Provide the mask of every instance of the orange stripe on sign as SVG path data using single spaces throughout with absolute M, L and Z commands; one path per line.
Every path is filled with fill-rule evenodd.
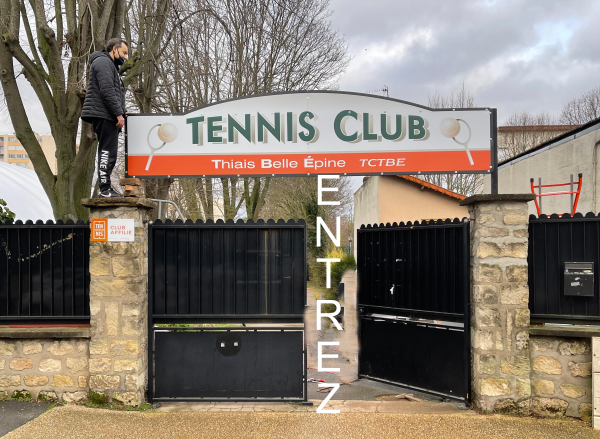
M 361 175 L 386 173 L 449 172 L 460 171 L 485 172 L 490 170 L 491 154 L 489 150 L 471 152 L 475 165 L 470 164 L 467 153 L 462 151 L 406 152 L 350 153 L 312 154 L 214 155 L 157 155 L 152 158 L 148 171 L 145 170 L 149 156 L 128 156 L 128 174 L 135 176 L 153 176 L 252 175 L 277 175 L 281 176 L 299 174 L 354 174 Z

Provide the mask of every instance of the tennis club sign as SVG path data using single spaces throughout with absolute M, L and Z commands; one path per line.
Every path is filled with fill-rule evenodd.
M 272 176 L 328 174 L 355 175 L 439 173 L 451 172 L 468 173 L 487 173 L 491 171 L 493 115 L 491 109 L 433 109 L 402 101 L 370 95 L 340 92 L 310 91 L 253 96 L 219 102 L 184 114 L 129 114 L 126 121 L 127 175 L 137 177 Z

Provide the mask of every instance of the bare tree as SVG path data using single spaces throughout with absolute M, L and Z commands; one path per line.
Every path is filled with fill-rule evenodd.
M 88 212 L 80 203 L 81 199 L 90 196 L 92 178 L 95 167 L 95 139 L 90 124 L 80 122 L 80 115 L 85 93 L 89 53 L 104 48 L 107 39 L 123 35 L 126 14 L 136 12 L 136 8 L 130 9 L 135 2 L 123 0 L 98 1 L 54 0 L 0 0 L 0 76 L 7 108 L 17 137 L 29 155 L 39 179 L 50 201 L 56 218 L 69 219 L 88 218 Z M 55 141 L 58 171 L 55 177 L 50 167 L 31 127 L 17 83 L 17 77 L 22 74 L 26 78 L 38 97 Z M 151 57 L 136 50 L 122 68 L 122 72 L 127 72 L 124 81 L 127 85 Z M 165 0 L 139 0 L 148 6 L 143 10 L 152 17 L 154 12 L 159 13 L 169 3 Z M 152 42 L 141 34 L 137 34 L 137 47 L 145 49 Z
M 498 137 L 498 153 L 500 161 L 505 160 L 520 154 L 569 130 L 569 126 L 563 126 L 557 125 L 557 119 L 545 112 L 541 112 L 537 114 L 526 112 L 517 112 L 508 117 L 503 126 L 499 128 Z
M 172 43 L 165 49 L 165 55 L 171 62 L 160 64 L 157 93 L 152 103 L 154 109 L 178 107 L 181 112 L 223 100 L 242 96 L 281 91 L 332 88 L 349 61 L 345 40 L 331 28 L 328 0 L 240 0 L 234 3 L 226 0 L 187 0 L 174 4 L 179 13 L 172 16 L 170 20 L 180 20 L 186 5 L 188 12 L 192 8 L 201 12 L 182 23 L 173 34 Z M 201 200 L 207 216 L 213 216 L 211 197 L 218 192 L 214 185 L 218 181 L 223 200 L 224 213 L 227 219 L 237 217 L 240 209 L 244 209 L 248 218 L 258 218 L 271 183 L 269 178 L 243 178 L 234 177 L 215 180 L 207 178 L 193 185 L 197 197 Z
M 416 177 L 454 192 L 468 196 L 478 192 L 482 186 L 483 180 L 481 174 L 429 174 L 427 175 L 414 175 Z M 428 106 L 431 108 L 471 108 L 475 107 L 475 102 L 474 97 L 470 92 L 466 90 L 463 83 L 462 87 L 458 92 L 454 92 L 447 96 L 443 96 L 438 93 L 428 96 Z
M 560 117 L 560 123 L 568 125 L 581 125 L 600 118 L 600 87 L 596 87 L 572 100 L 563 107 Z

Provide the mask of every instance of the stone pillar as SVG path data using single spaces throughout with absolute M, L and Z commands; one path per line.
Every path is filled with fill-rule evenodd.
M 529 338 L 528 279 L 527 254 L 528 248 L 528 201 L 533 200 L 533 194 L 515 195 L 499 194 L 489 195 L 484 194 L 470 197 L 462 201 L 460 205 L 469 205 L 471 224 L 471 346 L 472 402 L 476 408 L 485 411 L 528 413 L 530 408 L 531 385 L 530 380 Z
M 135 242 L 90 242 L 90 295 L 91 329 L 89 371 L 89 386 L 91 399 L 99 401 L 116 401 L 128 405 L 139 405 L 145 398 L 147 386 L 147 316 L 148 302 L 147 279 L 148 244 L 147 223 L 151 211 L 155 205 L 150 200 L 131 198 L 118 198 L 114 199 L 88 199 L 82 200 L 83 205 L 91 209 L 91 218 L 111 218 L 134 219 L 135 227 Z

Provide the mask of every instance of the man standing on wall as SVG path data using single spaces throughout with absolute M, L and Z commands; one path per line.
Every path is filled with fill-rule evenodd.
M 118 146 L 118 136 L 124 124 L 125 106 L 125 88 L 119 73 L 119 67 L 128 59 L 128 45 L 126 41 L 120 38 L 113 38 L 107 42 L 106 50 L 98 51 L 92 53 L 89 60 L 90 64 L 89 83 L 82 111 L 81 119 L 92 124 L 92 128 L 98 139 L 98 168 L 99 193 L 100 197 L 123 197 L 120 193 L 111 188 L 111 174 L 116 163 Z

